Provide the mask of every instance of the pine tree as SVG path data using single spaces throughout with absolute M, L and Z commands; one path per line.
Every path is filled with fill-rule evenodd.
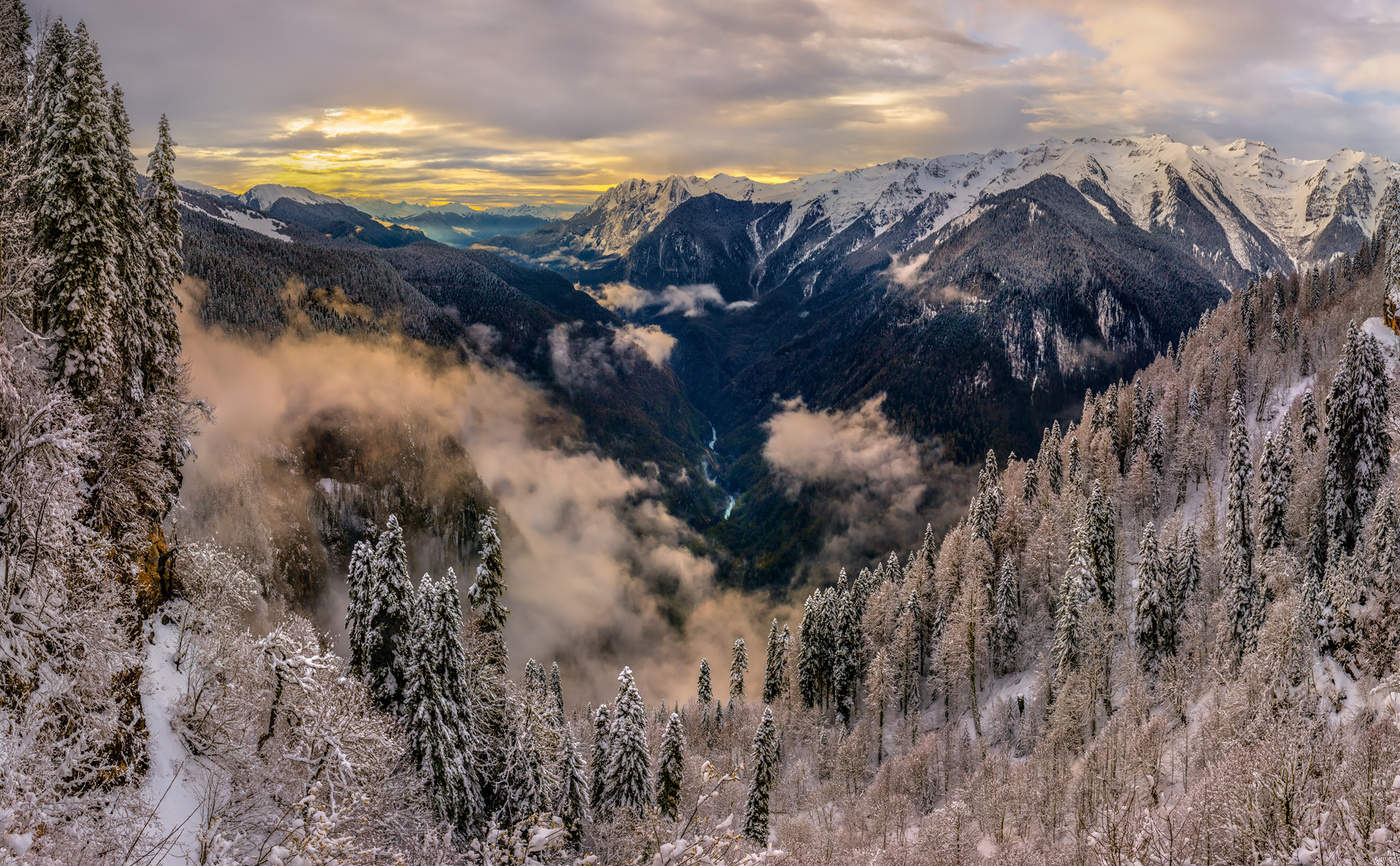
M 1259 506 L 1259 541 L 1261 549 L 1266 551 L 1285 544 L 1287 535 L 1286 522 L 1288 502 L 1291 494 L 1292 470 L 1286 440 L 1271 433 L 1266 433 L 1260 462 L 1259 475 L 1260 501 Z
M 1116 589 L 1116 528 L 1112 506 L 1099 484 L 1095 481 L 1086 510 L 1086 530 L 1087 550 L 1092 570 L 1093 587 L 1106 610 L 1113 611 Z
M 365 616 L 363 662 L 370 694 L 382 709 L 395 714 L 399 712 L 405 684 L 405 674 L 413 620 L 412 606 L 413 592 L 409 577 L 403 534 L 397 516 L 391 515 L 376 545 L 370 569 L 368 608 Z
M 855 704 L 864 670 L 863 658 L 864 636 L 861 627 L 863 608 L 853 587 L 839 593 L 834 673 L 835 704 L 841 721 L 849 728 L 854 721 Z
M 1315 510 L 1311 523 L 1307 551 L 1307 558 L 1304 564 L 1299 603 L 1299 621 L 1306 634 L 1315 639 L 1319 636 L 1324 596 L 1324 583 L 1329 557 L 1326 507 L 1325 500 L 1320 499 Z
M 1179 609 L 1173 585 L 1173 575 L 1160 556 L 1154 527 L 1150 522 L 1144 529 L 1139 551 L 1138 581 L 1133 624 L 1133 634 L 1141 666 L 1149 673 L 1155 673 L 1162 659 L 1175 654 L 1177 650 Z
M 346 579 L 347 591 L 346 631 L 349 648 L 349 666 L 352 673 L 362 678 L 367 675 L 368 622 L 373 589 L 373 572 L 374 548 L 367 540 L 360 540 L 354 546 L 350 559 Z
M 591 763 L 592 776 L 589 800 L 595 810 L 601 811 L 606 808 L 607 798 L 607 774 L 611 751 L 610 747 L 613 718 L 611 710 L 607 704 L 602 704 L 596 710 L 594 716 L 594 736 Z
M 1374 495 L 1389 466 L 1389 434 L 1386 428 L 1389 410 L 1386 367 L 1378 345 L 1372 337 L 1361 333 L 1353 320 L 1349 328 L 1341 364 L 1333 380 L 1327 403 L 1328 439 L 1324 488 L 1326 496 L 1330 547 L 1342 552 L 1350 552 L 1355 546 L 1363 520 L 1374 500 Z
M 748 666 L 746 643 L 742 637 L 736 639 L 733 645 L 729 684 L 729 697 L 731 702 L 743 700 L 745 694 L 744 679 Z
M 684 726 L 679 714 L 673 712 L 667 721 L 662 741 L 657 771 L 657 809 L 662 816 L 675 819 L 678 813 L 680 794 L 684 773 L 684 757 L 685 743 Z
M 588 791 L 583 758 L 577 741 L 567 731 L 562 739 L 560 762 L 560 786 L 554 813 L 563 821 L 570 847 L 577 851 L 584 824 L 589 820 L 588 807 Z
M 468 591 L 468 597 L 473 607 L 482 609 L 478 621 L 480 630 L 500 635 L 503 631 L 510 610 L 502 601 L 506 589 L 499 537 L 497 529 L 498 518 L 493 506 L 480 520 L 476 538 L 477 551 L 480 558 L 475 581 Z
M 183 266 L 181 251 L 180 200 L 174 173 L 174 147 L 167 118 L 162 114 L 158 127 L 156 144 L 148 159 L 146 195 L 143 203 L 148 227 L 146 249 L 149 257 L 146 267 L 148 283 L 141 297 L 141 319 L 147 334 L 139 364 L 146 385 L 150 390 L 170 389 L 178 380 L 181 346 L 177 315 L 180 304 L 175 288 L 181 277 Z
M 1317 413 L 1313 396 L 1311 391 L 1306 391 L 1302 398 L 1299 415 L 1301 426 L 1301 441 L 1308 452 L 1317 446 L 1320 432 Z
M 973 530 L 974 537 L 981 538 L 991 543 L 1003 501 L 1003 493 L 1000 483 L 1000 472 L 994 452 L 989 449 L 986 455 L 984 466 L 979 475 L 978 488 L 970 508 L 969 522 Z
M 702 707 L 706 707 L 713 700 L 712 684 L 710 666 L 706 658 L 701 658 L 697 683 L 697 698 Z
M 470 702 L 461 700 L 466 694 L 467 662 L 460 638 L 461 624 L 456 575 L 449 569 L 444 580 L 436 580 L 426 574 L 420 583 L 407 668 L 402 710 L 403 728 L 408 737 L 410 755 L 427 787 L 430 802 L 439 816 L 467 834 L 482 822 L 485 805 L 475 757 L 474 720 Z
M 1173 594 L 1178 612 L 1184 611 L 1200 584 L 1202 570 L 1198 538 L 1194 526 L 1188 526 L 1171 562 L 1173 578 Z
M 566 714 L 565 703 L 562 690 L 562 682 L 557 662 L 552 662 L 549 677 L 549 696 L 553 714 L 558 723 L 562 725 Z
M 763 718 L 755 734 L 751 751 L 754 774 L 745 807 L 744 835 L 757 844 L 766 845 L 768 839 L 771 790 L 776 777 L 779 752 L 778 736 L 770 708 L 765 707 Z
M 1089 550 L 1088 532 L 1085 520 L 1081 520 L 1074 528 L 1070 548 L 1070 563 L 1060 587 L 1056 606 L 1051 659 L 1051 679 L 1060 684 L 1070 672 L 1078 668 L 1083 650 L 1084 637 L 1082 633 L 1084 612 L 1094 592 L 1092 567 Z
M 1063 438 L 1058 420 L 1052 422 L 1048 439 L 1043 440 L 1042 449 L 1044 453 L 1044 473 L 1051 493 L 1057 495 L 1061 493 L 1063 470 L 1060 453 L 1060 445 Z
M 16 151 L 23 130 L 24 116 L 24 96 L 29 77 L 30 67 L 28 54 L 31 42 L 30 32 L 31 20 L 22 0 L 0 0 L 0 154 L 9 166 L 18 158 Z M 0 181 L 5 181 L 7 172 L 0 168 Z
M 778 629 L 778 621 L 775 617 L 771 622 L 768 641 L 763 700 L 765 704 L 774 703 L 781 695 L 783 691 L 785 674 L 783 652 L 784 648 L 781 635 Z
M 1039 479 L 1038 462 L 1032 461 L 1027 463 L 1026 470 L 1023 476 L 1022 493 L 1022 502 L 1029 505 L 1034 502 L 1038 493 Z
M 992 662 L 994 674 L 1005 675 L 1015 669 L 1015 657 L 1019 634 L 1020 603 L 1019 598 L 1019 579 L 1010 557 L 1003 560 L 995 594 L 995 604 L 994 619 L 990 635 Z
M 604 801 L 609 809 L 629 810 L 638 815 L 651 803 L 652 796 L 651 763 L 646 733 L 645 706 L 638 692 L 631 669 L 625 666 L 619 675 L 619 689 L 610 736 Z
M 1253 568 L 1253 534 L 1250 499 L 1250 449 L 1245 421 L 1242 394 L 1237 390 L 1232 396 L 1230 404 L 1230 441 L 1225 528 L 1223 541 L 1225 562 L 1222 575 L 1227 589 L 1231 615 L 1231 633 L 1237 657 L 1254 649 L 1257 631 L 1263 620 L 1263 590 Z

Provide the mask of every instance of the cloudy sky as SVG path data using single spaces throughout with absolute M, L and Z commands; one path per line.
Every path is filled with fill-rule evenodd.
M 727 172 L 774 179 L 913 156 L 1021 146 L 1051 137 L 1164 133 L 1197 144 L 1249 137 L 1274 144 L 1283 154 L 1315 158 L 1347 146 L 1400 157 L 1400 5 L 1382 0 L 1006 0 L 983 2 L 814 0 L 341 0 L 30 0 L 35 17 L 85 18 L 101 45 L 110 75 L 125 86 L 135 122 L 145 131 L 166 110 L 177 132 L 182 177 L 238 190 L 267 180 L 394 199 L 582 204 L 625 176 Z

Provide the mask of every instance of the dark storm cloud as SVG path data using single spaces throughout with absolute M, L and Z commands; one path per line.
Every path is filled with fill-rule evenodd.
M 179 133 L 184 176 L 234 188 L 265 179 L 396 197 L 492 197 L 501 201 L 587 201 L 601 188 L 629 175 L 728 171 L 772 178 L 903 157 L 1020 145 L 1055 136 L 1164 132 L 1192 141 L 1262 138 L 1290 154 L 1318 156 L 1346 145 L 1385 153 L 1399 129 L 1400 17 L 1393 3 L 1250 0 L 1232 4 L 1195 0 L 995 0 L 983 3 L 833 0 L 734 3 L 730 0 L 471 3 L 448 0 L 393 4 L 363 0 L 248 0 L 220 3 L 155 0 L 50 0 L 33 11 L 87 19 L 103 48 L 111 75 L 126 85 L 134 118 L 147 131 L 164 109 Z

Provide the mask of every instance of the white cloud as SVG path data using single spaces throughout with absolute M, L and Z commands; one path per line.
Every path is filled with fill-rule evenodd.
M 664 332 L 659 326 L 626 324 L 616 329 L 614 336 L 614 345 L 623 348 L 632 347 L 641 351 L 654 366 L 663 367 L 667 362 L 676 343 L 676 338 Z
M 680 313 L 687 317 L 697 317 L 705 314 L 708 308 L 718 308 L 730 311 L 740 311 L 754 306 L 756 302 L 749 300 L 726 302 L 715 284 L 670 285 L 657 292 L 646 290 L 627 282 L 614 282 L 602 284 L 589 290 L 600 304 L 615 310 L 631 313 L 649 309 L 658 315 Z

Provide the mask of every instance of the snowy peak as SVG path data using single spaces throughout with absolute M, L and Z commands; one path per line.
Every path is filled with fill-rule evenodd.
M 790 204 L 786 229 L 775 240 L 781 244 L 811 215 L 820 216 L 832 235 L 863 219 L 876 237 L 910 215 L 919 215 L 920 232 L 909 240 L 915 243 L 960 218 L 971 216 L 979 199 L 1021 187 L 1045 175 L 1056 175 L 1082 191 L 1086 182 L 1101 189 L 1137 226 L 1147 231 L 1180 235 L 1195 231 L 1218 239 L 1197 253 L 1202 260 L 1225 256 L 1247 273 L 1299 265 L 1341 252 L 1343 244 L 1374 230 L 1379 196 L 1390 181 L 1400 179 L 1400 167 L 1388 159 L 1348 149 L 1322 159 L 1306 160 L 1281 156 L 1268 144 L 1241 138 L 1222 146 L 1190 145 L 1161 134 L 1138 138 L 1051 140 L 1018 150 L 951 155 L 932 159 L 909 158 L 853 170 L 832 171 L 772 184 L 721 174 L 708 178 L 674 175 L 656 181 L 634 178 L 612 187 L 574 218 L 572 246 L 604 256 L 620 256 L 688 199 L 712 193 L 736 200 Z
M 268 210 L 278 201 L 286 199 L 295 203 L 311 205 L 322 204 L 343 204 L 342 200 L 301 187 L 294 187 L 275 184 L 259 184 L 246 191 L 240 198 L 245 205 L 264 211 Z

